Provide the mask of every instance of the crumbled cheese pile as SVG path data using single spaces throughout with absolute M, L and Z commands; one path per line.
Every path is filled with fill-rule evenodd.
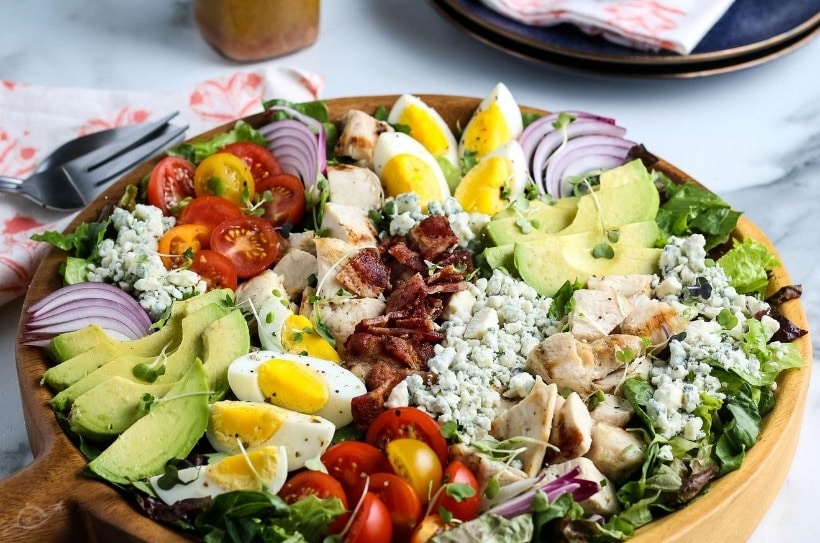
M 132 293 L 154 321 L 161 316 L 174 300 L 180 300 L 205 291 L 206 283 L 193 271 L 182 269 L 167 271 L 157 251 L 158 241 L 166 231 L 174 225 L 175 219 L 163 216 L 161 210 L 153 206 L 137 204 L 133 212 L 116 207 L 111 215 L 111 224 L 118 231 L 115 239 L 106 238 L 98 247 L 98 260 L 96 264 L 90 264 L 87 279 L 91 281 L 113 283 L 123 290 Z
M 658 297 L 678 308 L 681 313 L 695 318 L 688 324 L 683 337 L 672 339 L 669 344 L 670 360 L 656 360 L 650 375 L 650 383 L 656 388 L 653 397 L 648 403 L 647 412 L 659 434 L 667 438 L 682 435 L 685 439 L 694 440 L 704 437 L 703 420 L 694 412 L 703 402 L 703 395 L 722 401 L 726 396 L 719 391 L 722 383 L 711 374 L 713 366 L 754 376 L 760 376 L 761 365 L 756 356 L 743 350 L 741 344 L 747 321 L 768 308 L 766 303 L 754 297 L 736 293 L 722 268 L 707 259 L 704 237 L 699 234 L 684 238 L 670 237 L 660 259 L 661 278 L 655 290 Z M 722 310 L 728 310 L 735 318 L 732 328 L 724 328 L 716 319 Z M 768 337 L 775 333 L 780 325 L 773 319 L 765 315 L 761 320 Z M 690 291 L 701 289 L 704 279 L 710 289 L 708 296 L 693 296 Z
M 480 278 L 466 290 L 454 295 L 448 307 L 447 322 L 441 327 L 447 338 L 436 348 L 435 355 L 428 361 L 429 369 L 438 377 L 435 383 L 427 383 L 418 375 L 410 376 L 396 388 L 389 401 L 416 405 L 437 417 L 441 422 L 456 421 L 466 441 L 485 437 L 501 405 L 502 395 L 508 398 L 521 398 L 528 394 L 534 381 L 532 375 L 523 370 L 529 352 L 545 337 L 558 331 L 558 323 L 550 320 L 547 315 L 552 300 L 540 296 L 525 283 L 496 270 L 489 279 Z

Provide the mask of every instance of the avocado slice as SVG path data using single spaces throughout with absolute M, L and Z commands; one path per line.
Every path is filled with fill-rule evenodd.
M 212 303 L 223 303 L 228 307 L 234 306 L 234 292 L 229 289 L 215 289 L 184 300 L 174 301 L 164 327 L 141 338 L 125 341 L 114 339 L 98 326 L 93 325 L 55 336 L 50 343 L 51 356 L 59 363 L 67 361 L 84 352 L 103 347 L 113 347 L 122 353 L 140 356 L 155 356 L 174 339 L 178 337 L 181 318 L 198 310 Z
M 493 219 L 485 225 L 484 230 L 487 238 L 492 245 L 503 245 L 523 241 L 530 237 L 558 232 L 570 225 L 576 213 L 576 208 L 544 204 L 534 200 L 528 209 L 520 212 L 521 216 L 516 216 Z M 524 231 L 520 223 L 521 219 L 529 221 L 531 225 L 538 225 Z M 537 203 L 542 205 L 533 205 Z
M 88 464 L 87 471 L 115 484 L 126 484 L 162 473 L 166 463 L 172 458 L 186 458 L 207 429 L 209 411 L 207 376 L 200 360 L 196 360 L 161 400 L 152 406 L 148 413 L 133 424 L 99 455 Z
M 656 273 L 662 249 L 613 244 L 614 255 L 612 259 L 593 257 L 592 247 L 563 246 L 557 243 L 539 242 L 516 244 L 514 248 L 514 258 L 515 266 L 522 279 L 542 296 L 553 296 L 565 281 L 577 280 L 585 284 L 590 277 L 618 274 L 647 274 Z
M 138 365 L 164 366 L 164 373 L 156 378 L 157 383 L 175 382 L 186 371 L 195 358 L 201 357 L 203 348 L 202 335 L 208 325 L 230 312 L 222 304 L 212 303 L 183 318 L 181 323 L 182 333 L 178 346 L 173 352 L 160 354 L 154 357 L 142 357 L 130 355 L 121 355 L 93 371 L 53 397 L 50 403 L 52 407 L 60 411 L 67 411 L 78 397 L 109 378 L 116 375 L 139 382 L 145 382 L 133 373 Z
M 142 338 L 126 341 L 119 341 L 112 338 L 98 326 L 94 325 L 72 332 L 56 336 L 52 341 L 52 348 L 63 355 L 74 352 L 78 353 L 44 372 L 43 382 L 57 392 L 64 390 L 95 370 L 120 356 L 128 355 L 154 358 L 164 351 L 170 352 L 176 349 L 182 336 L 181 323 L 183 318 L 212 303 L 222 304 L 227 308 L 234 307 L 233 292 L 229 289 L 210 291 L 188 299 L 175 302 L 171 307 L 170 315 L 161 329 Z M 97 343 L 86 350 L 82 350 L 84 345 L 93 340 Z
M 74 433 L 96 440 L 111 440 L 123 432 L 146 413 L 139 408 L 144 393 L 158 398 L 166 394 L 174 383 L 168 382 L 147 383 L 116 375 L 107 379 L 73 400 L 68 418 L 70 428 Z M 208 325 L 202 334 L 202 359 L 207 378 L 210 402 L 222 399 L 228 390 L 227 369 L 233 360 L 248 353 L 250 346 L 250 336 L 247 324 L 240 310 L 236 309 Z

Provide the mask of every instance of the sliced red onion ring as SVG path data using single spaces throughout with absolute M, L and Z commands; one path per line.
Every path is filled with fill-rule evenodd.
M 555 130 L 554 122 L 558 120 L 561 114 L 567 114 L 579 119 L 583 118 L 588 119 L 593 119 L 612 124 L 616 124 L 614 119 L 582 111 L 572 111 L 554 112 L 537 119 L 527 126 L 519 137 L 519 142 L 522 146 L 526 157 L 530 159 L 537 145 L 546 134 Z
M 273 106 L 269 111 L 283 111 L 293 118 L 274 121 L 260 128 L 260 132 L 268 141 L 268 147 L 277 158 L 285 171 L 301 178 L 306 188 L 314 187 L 320 174 L 326 175 L 326 135 L 322 123 L 287 106 Z
M 636 143 L 617 137 L 602 135 L 587 135 L 574 138 L 554 153 L 547 164 L 543 182 L 547 192 L 558 198 L 570 195 L 572 187 L 568 180 L 572 177 L 585 175 L 598 170 L 610 169 L 619 166 L 626 161 L 629 151 Z
M 113 285 L 97 282 L 84 282 L 66 286 L 56 290 L 32 305 L 27 309 L 28 315 L 23 334 L 23 343 L 28 345 L 47 346 L 51 339 L 58 334 L 74 331 L 90 325 L 95 324 L 119 337 L 134 339 L 147 335 L 152 323 L 147 313 L 134 298 Z

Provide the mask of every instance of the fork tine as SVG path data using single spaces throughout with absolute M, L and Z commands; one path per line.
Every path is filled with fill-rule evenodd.
M 72 165 L 91 170 L 107 162 L 112 158 L 126 151 L 133 146 L 148 138 L 158 132 L 164 127 L 168 125 L 169 121 L 179 113 L 174 112 L 156 121 L 140 125 L 131 133 L 127 136 L 116 140 L 80 157 L 72 161 Z
M 92 196 L 96 196 L 102 189 L 95 188 L 116 176 L 129 170 L 150 157 L 181 141 L 187 126 L 166 125 L 157 137 L 153 138 L 99 166 L 86 174 L 72 176 L 79 189 L 84 193 L 90 192 Z

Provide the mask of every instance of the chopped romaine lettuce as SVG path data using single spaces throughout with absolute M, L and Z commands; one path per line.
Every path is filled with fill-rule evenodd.
M 730 280 L 730 284 L 741 294 L 755 294 L 762 298 L 765 293 L 769 280 L 767 272 L 781 265 L 777 257 L 771 253 L 763 243 L 746 237 L 742 242 L 735 240 L 734 247 L 718 260 L 718 264 L 723 268 Z
M 669 235 L 679 236 L 697 233 L 703 234 L 707 242 L 705 247 L 707 251 L 727 241 L 742 213 L 732 210 L 730 206 L 717 195 L 694 183 L 676 184 L 668 179 L 661 177 L 668 198 L 660 208 L 656 217 L 656 223 Z

